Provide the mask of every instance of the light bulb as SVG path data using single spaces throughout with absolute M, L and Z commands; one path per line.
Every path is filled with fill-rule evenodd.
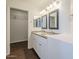
M 49 7 L 52 8 L 53 6 L 51 3 Z
M 39 13 L 42 14 L 46 12 L 46 10 L 43 10 Z

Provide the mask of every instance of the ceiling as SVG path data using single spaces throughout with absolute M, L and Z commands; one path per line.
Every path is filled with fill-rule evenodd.
M 35 7 L 39 10 L 41 10 L 45 8 L 47 6 L 53 1 L 51 0 L 29 0 L 29 4 L 31 4 L 31 6 Z
M 40 11 L 44 9 L 45 7 L 46 9 L 46 5 L 47 6 L 53 2 L 55 0 L 10 0 L 12 4 L 13 2 L 17 4 L 20 3 L 18 4 L 23 3 L 25 5 L 29 5 L 30 8 L 34 8 Z

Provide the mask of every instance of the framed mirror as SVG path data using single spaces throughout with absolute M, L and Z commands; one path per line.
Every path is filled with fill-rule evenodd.
M 36 27 L 39 27 L 39 19 L 36 19 Z
M 37 27 L 41 27 L 41 21 L 39 17 L 37 20 Z
M 42 27 L 42 17 L 40 17 L 39 22 L 39 27 Z
M 51 11 L 53 12 L 49 13 L 49 29 L 59 29 L 59 21 L 58 23 L 59 15 L 58 10 L 54 10 L 56 11 Z
M 47 29 L 47 15 L 43 15 L 45 16 L 42 16 L 42 29 Z
M 37 18 L 36 21 L 36 27 L 40 27 L 40 18 Z
M 35 22 L 37 22 L 35 18 L 33 21 L 33 27 L 37 27 L 37 23 Z
M 42 19 L 40 18 L 36 18 L 38 19 L 34 19 L 33 22 L 33 26 L 36 27 L 42 27 Z

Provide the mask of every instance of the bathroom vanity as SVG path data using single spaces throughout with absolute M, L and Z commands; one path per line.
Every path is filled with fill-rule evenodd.
M 33 48 L 36 52 L 40 58 L 41 59 L 73 59 L 73 53 L 72 40 L 72 36 L 71 36 L 67 34 L 51 33 L 49 33 L 38 31 L 40 32 L 32 32 L 32 46 Z

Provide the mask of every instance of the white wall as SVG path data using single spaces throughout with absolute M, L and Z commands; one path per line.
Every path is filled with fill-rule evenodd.
M 59 16 L 59 25 L 60 27 L 59 28 L 61 29 L 59 29 L 61 33 L 69 33 L 70 27 L 69 28 L 70 22 L 69 23 L 70 17 L 70 0 L 62 0 L 62 3 L 60 8 L 58 9 L 60 10 L 59 13 L 60 13 Z
M 9 4 L 7 5 L 7 29 L 6 29 L 7 34 L 6 34 L 7 36 L 6 36 L 6 55 L 9 55 L 10 54 L 10 9 L 9 9 L 9 6 L 8 6 Z M 8 2 L 7 2 L 8 3 Z
M 44 31 L 52 31 L 62 33 L 71 33 L 72 27 L 73 26 L 72 23 L 72 19 L 70 18 L 73 18 L 69 15 L 71 15 L 71 9 L 72 11 L 71 4 L 72 0 L 59 0 L 60 2 L 60 4 L 56 6 L 54 4 L 53 8 L 48 11 L 44 12 L 46 13 L 40 14 L 40 11 L 38 16 L 41 16 L 46 14 L 49 15 L 49 12 L 53 11 L 57 9 L 59 9 L 59 29 L 57 30 L 53 30 L 47 29 Z M 45 6 L 45 8 L 46 8 L 46 7 Z M 49 20 L 49 17 L 48 18 Z M 71 23 L 71 24 L 70 25 L 70 23 Z
M 6 53 L 7 55 L 10 54 L 10 8 L 15 8 L 28 11 L 28 47 L 30 50 L 31 46 L 31 42 L 30 37 L 32 29 L 32 25 L 33 15 L 36 15 L 38 12 L 35 8 L 33 9 L 34 8 L 24 2 L 20 1 L 22 2 L 18 2 L 18 0 L 17 1 L 15 0 L 7 0 L 7 42 L 6 46 L 7 44 L 6 49 L 7 52 Z

